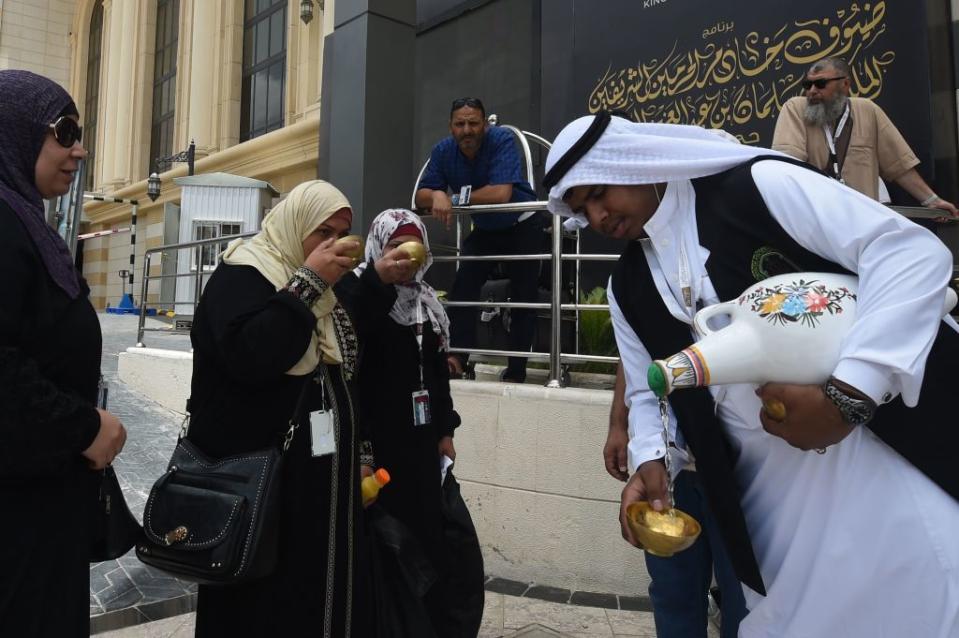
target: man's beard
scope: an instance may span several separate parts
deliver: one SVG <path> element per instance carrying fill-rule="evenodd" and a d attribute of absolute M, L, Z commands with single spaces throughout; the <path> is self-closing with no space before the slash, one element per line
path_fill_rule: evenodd
<path fill-rule="evenodd" d="M 845 110 L 848 101 L 848 97 L 844 95 L 838 95 L 830 101 L 823 101 L 818 104 L 813 104 L 807 101 L 804 112 L 804 119 L 807 123 L 817 126 L 830 125 L 838 120 L 842 115 Z"/>

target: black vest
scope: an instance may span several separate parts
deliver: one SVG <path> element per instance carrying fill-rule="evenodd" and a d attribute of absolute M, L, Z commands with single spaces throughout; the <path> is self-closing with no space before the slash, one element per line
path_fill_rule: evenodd
<path fill-rule="evenodd" d="M 722 173 L 694 180 L 697 225 L 700 244 L 711 252 L 705 267 L 720 300 L 734 299 L 756 281 L 779 274 L 802 271 L 847 273 L 843 268 L 801 247 L 771 216 L 751 176 L 751 164 L 764 159 L 777 159 L 815 170 L 799 161 L 761 156 Z M 868 428 L 959 501 L 959 470 L 955 469 L 954 455 L 959 446 L 959 429 L 949 425 L 953 420 L 951 400 L 955 361 L 959 361 L 959 334 L 942 324 L 927 362 L 919 403 L 915 408 L 907 408 L 899 398 L 880 407 Z M 739 580 L 759 593 L 764 591 L 740 505 L 739 490 L 732 475 L 734 461 L 707 388 L 681 390 L 668 398 L 700 472 L 712 513 L 716 517 Z M 616 265 L 612 279 L 613 292 L 625 318 L 654 359 L 665 359 L 693 342 L 689 326 L 670 315 L 657 290 L 640 244 L 632 241 Z"/>

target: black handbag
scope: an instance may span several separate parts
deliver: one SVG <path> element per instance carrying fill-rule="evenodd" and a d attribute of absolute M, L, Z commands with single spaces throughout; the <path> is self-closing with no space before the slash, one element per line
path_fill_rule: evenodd
<path fill-rule="evenodd" d="M 232 585 L 267 576 L 275 569 L 278 543 L 279 501 L 283 455 L 292 441 L 297 416 L 312 375 L 308 375 L 302 390 L 282 444 L 252 452 L 216 459 L 208 457 L 186 438 L 189 420 L 189 410 L 166 472 L 153 486 L 144 511 L 144 539 L 136 545 L 136 555 L 144 563 L 185 580 L 210 585 Z"/>
<path fill-rule="evenodd" d="M 116 475 L 112 466 L 107 466 L 102 472 L 98 472 L 96 508 L 91 526 L 92 531 L 89 562 L 98 562 L 115 559 L 127 553 L 142 536 L 142 528 L 130 511 L 127 505 Z"/>

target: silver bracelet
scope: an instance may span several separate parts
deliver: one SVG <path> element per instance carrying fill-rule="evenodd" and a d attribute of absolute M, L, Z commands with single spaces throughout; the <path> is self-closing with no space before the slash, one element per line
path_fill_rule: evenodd
<path fill-rule="evenodd" d="M 927 207 L 931 204 L 935 203 L 937 201 L 941 198 L 936 194 L 934 193 L 920 203 L 921 207 Z"/>

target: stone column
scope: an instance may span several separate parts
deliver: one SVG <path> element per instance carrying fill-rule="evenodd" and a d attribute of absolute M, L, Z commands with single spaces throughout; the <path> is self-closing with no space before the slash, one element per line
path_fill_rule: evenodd
<path fill-rule="evenodd" d="M 132 138 L 134 119 L 134 92 L 137 88 L 134 75 L 138 37 L 137 19 L 138 3 L 124 2 L 114 2 L 115 15 L 120 9 L 120 31 L 119 35 L 120 46 L 111 53 L 111 68 L 115 70 L 117 75 L 116 82 L 116 111 L 105 111 L 116 121 L 116 130 L 112 179 L 116 188 L 130 183 L 134 168 L 131 164 L 133 155 Z M 111 44 L 114 40 L 114 33 L 111 25 Z"/>
<path fill-rule="evenodd" d="M 119 52 L 121 48 L 122 28 L 121 22 L 124 3 L 111 0 L 103 0 L 103 25 L 104 33 L 102 43 L 100 69 L 101 76 L 100 85 L 100 113 L 98 117 L 99 141 L 97 146 L 98 184 L 108 189 L 115 189 L 115 167 L 117 151 L 116 137 L 119 120 L 116 116 L 118 111 L 119 87 Z"/>
<path fill-rule="evenodd" d="M 344 192 L 350 200 L 354 210 L 353 231 L 365 235 L 373 217 L 385 208 L 408 205 L 413 184 L 412 151 L 412 130 L 414 110 L 414 72 L 416 0 L 335 0 L 334 32 L 325 41 L 318 177 L 329 180 Z"/>
<path fill-rule="evenodd" d="M 190 73 L 189 113 L 184 145 L 184 150 L 191 139 L 195 140 L 197 160 L 216 151 L 216 143 L 214 126 L 215 106 L 214 94 L 216 88 L 214 62 L 217 56 L 217 47 L 219 42 L 217 26 L 217 7 L 215 2 L 203 0 L 192 2 L 192 28 L 189 65 Z"/>

